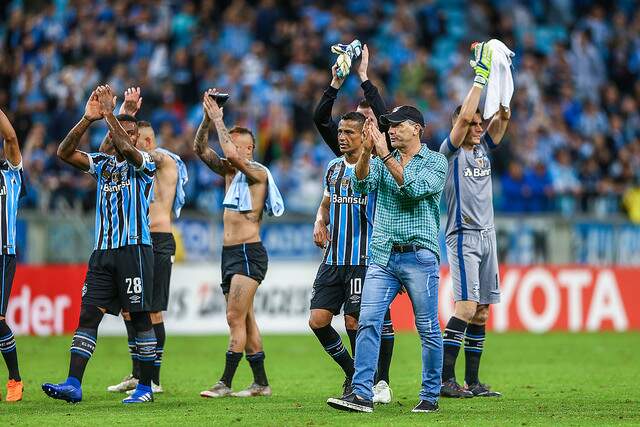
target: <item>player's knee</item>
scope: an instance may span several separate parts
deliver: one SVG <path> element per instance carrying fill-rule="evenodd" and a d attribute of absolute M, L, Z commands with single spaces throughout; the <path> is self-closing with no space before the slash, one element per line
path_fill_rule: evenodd
<path fill-rule="evenodd" d="M 121 313 L 124 320 L 127 321 L 131 321 L 131 317 L 129 312 L 124 311 Z"/>
<path fill-rule="evenodd" d="M 485 305 L 481 306 L 478 306 L 478 307 L 471 321 L 471 323 L 482 325 L 486 324 L 488 320 L 489 314 L 489 307 Z"/>
<path fill-rule="evenodd" d="M 309 327 L 312 329 L 319 329 L 331 324 L 333 316 L 331 312 L 324 310 L 312 310 L 310 314 L 309 323 Z"/>
<path fill-rule="evenodd" d="M 345 324 L 345 328 L 349 330 L 356 330 L 358 327 L 358 319 L 355 317 L 350 315 L 346 315 L 344 316 Z"/>
<path fill-rule="evenodd" d="M 468 323 L 473 319 L 476 312 L 476 307 L 474 304 L 462 303 L 458 302 L 460 303 L 456 303 L 455 312 L 454 316 Z"/>
<path fill-rule="evenodd" d="M 91 329 L 97 329 L 101 321 L 104 314 L 102 310 L 98 307 L 93 305 L 82 304 L 81 309 L 79 320 L 79 327 Z"/>
<path fill-rule="evenodd" d="M 147 331 L 153 328 L 150 316 L 148 312 L 137 312 L 135 313 L 130 313 L 132 325 L 137 332 Z"/>
<path fill-rule="evenodd" d="M 228 325 L 231 327 L 235 327 L 246 323 L 245 321 L 246 315 L 239 310 L 229 309 L 228 309 L 226 313 L 226 317 Z"/>
<path fill-rule="evenodd" d="M 151 312 L 150 314 L 151 322 L 154 324 L 158 324 L 163 322 L 163 317 L 162 312 Z"/>

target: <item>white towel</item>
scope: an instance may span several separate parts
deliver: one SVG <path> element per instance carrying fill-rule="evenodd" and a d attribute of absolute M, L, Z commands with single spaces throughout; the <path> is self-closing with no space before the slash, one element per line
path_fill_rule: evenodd
<path fill-rule="evenodd" d="M 248 181 L 245 175 L 238 171 L 231 183 L 223 201 L 223 206 L 228 209 L 241 212 L 252 211 L 252 204 Z M 264 168 L 267 174 L 268 180 L 268 189 L 264 209 L 269 216 L 274 216 L 278 217 L 282 215 L 285 209 L 283 199 L 272 175 L 268 168 L 254 161 L 253 163 Z"/>
<path fill-rule="evenodd" d="M 512 74 L 512 59 L 515 55 L 501 40 L 493 39 L 487 43 L 493 49 L 491 65 L 491 71 L 488 82 L 483 117 L 487 119 L 493 116 L 498 110 L 500 105 L 508 109 L 514 90 L 514 86 Z"/>

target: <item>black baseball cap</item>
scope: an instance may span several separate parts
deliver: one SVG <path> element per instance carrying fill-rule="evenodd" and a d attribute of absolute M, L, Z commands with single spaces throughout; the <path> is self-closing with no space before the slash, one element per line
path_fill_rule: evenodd
<path fill-rule="evenodd" d="M 405 105 L 394 108 L 391 113 L 385 114 L 380 116 L 379 120 L 381 125 L 385 126 L 389 126 L 391 124 L 397 124 L 407 120 L 410 120 L 418 124 L 422 127 L 425 127 L 423 116 L 419 110 L 412 106 Z"/>

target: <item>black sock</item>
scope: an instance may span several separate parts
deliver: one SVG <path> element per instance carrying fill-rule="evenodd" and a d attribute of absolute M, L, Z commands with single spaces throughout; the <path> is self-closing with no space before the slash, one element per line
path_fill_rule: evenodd
<path fill-rule="evenodd" d="M 351 350 L 351 355 L 353 359 L 355 359 L 356 339 L 357 333 L 357 329 L 353 330 L 349 329 L 346 330 L 350 344 Z"/>
<path fill-rule="evenodd" d="M 88 362 L 95 350 L 97 337 L 97 329 L 78 327 L 74 335 L 70 349 L 71 355 L 69 373 L 69 377 L 74 377 L 81 383 Z"/>
<path fill-rule="evenodd" d="M 380 350 L 376 383 L 381 380 L 390 384 L 389 375 L 389 370 L 393 352 L 395 337 L 393 326 L 391 319 L 390 309 L 387 311 L 382 329 Z"/>
<path fill-rule="evenodd" d="M 164 348 L 166 337 L 165 330 L 163 322 L 153 325 L 157 342 L 156 347 L 156 358 L 154 364 L 154 373 L 152 379 L 155 384 L 160 385 L 160 371 L 163 355 Z"/>
<path fill-rule="evenodd" d="M 265 371 L 264 366 L 265 353 L 262 351 L 251 355 L 247 354 L 246 358 L 250 365 L 253 373 L 255 383 L 261 386 L 267 386 L 268 382 Z"/>
<path fill-rule="evenodd" d="M 473 385 L 479 383 L 479 367 L 485 339 L 485 325 L 468 324 L 469 325 L 466 331 L 465 340 L 465 382 L 469 385 Z"/>
<path fill-rule="evenodd" d="M 138 331 L 135 339 L 140 369 L 139 384 L 150 387 L 154 371 L 154 365 L 156 357 L 156 346 L 157 344 L 154 329 L 152 328 L 146 331 Z"/>
<path fill-rule="evenodd" d="M 242 357 L 243 353 L 242 352 L 238 352 L 226 351 L 226 359 L 225 368 L 222 376 L 220 380 L 231 389 L 232 381 L 239 363 Z"/>
<path fill-rule="evenodd" d="M 135 340 L 136 332 L 131 321 L 125 319 L 124 321 L 127 333 L 129 351 L 132 362 L 132 369 L 131 373 L 134 378 L 140 378 L 140 367 L 138 359 L 136 344 Z"/>
<path fill-rule="evenodd" d="M 443 336 L 443 350 L 444 354 L 443 359 L 442 382 L 455 379 L 455 365 L 458 354 L 464 338 L 465 331 L 467 327 L 467 322 L 455 317 L 451 317 L 445 329 Z"/>
<path fill-rule="evenodd" d="M 344 347 L 340 336 L 337 332 L 330 324 L 326 326 L 318 329 L 312 329 L 315 334 L 327 353 L 339 364 L 348 378 L 352 378 L 354 371 L 354 363 L 352 358 Z"/>
<path fill-rule="evenodd" d="M 19 382 L 21 379 L 19 372 L 16 344 L 14 336 L 10 328 L 3 318 L 0 322 L 0 351 L 2 354 L 6 364 L 9 374 L 9 379 L 12 379 Z"/>

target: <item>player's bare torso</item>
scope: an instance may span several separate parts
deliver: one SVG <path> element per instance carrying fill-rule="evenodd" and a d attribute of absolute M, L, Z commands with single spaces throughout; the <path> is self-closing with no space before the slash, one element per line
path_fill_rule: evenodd
<path fill-rule="evenodd" d="M 239 212 L 225 209 L 223 216 L 224 233 L 223 242 L 225 246 L 245 243 L 260 242 L 260 228 L 266 196 L 268 183 L 264 181 L 265 182 L 249 183 L 249 188 L 252 204 L 252 210 L 249 212 Z M 227 191 L 235 175 L 235 171 L 225 175 L 225 191 Z"/>
<path fill-rule="evenodd" d="M 171 232 L 171 214 L 175 196 L 178 173 L 175 161 L 166 155 L 165 159 L 157 169 L 154 179 L 154 198 L 149 208 L 150 228 L 150 232 Z"/>

